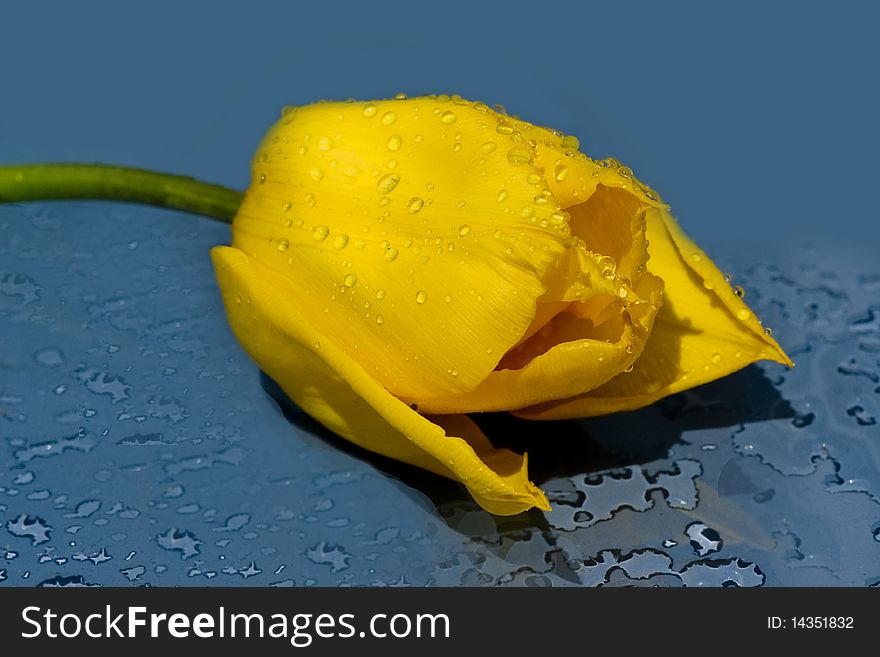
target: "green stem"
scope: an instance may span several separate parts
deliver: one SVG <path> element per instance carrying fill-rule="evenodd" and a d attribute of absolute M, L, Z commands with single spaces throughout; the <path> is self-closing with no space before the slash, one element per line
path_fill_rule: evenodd
<path fill-rule="evenodd" d="M 44 163 L 38 164 L 0 166 L 0 203 L 8 203 L 60 199 L 97 199 L 145 204 L 190 212 L 230 223 L 235 215 L 244 195 L 240 191 L 201 182 L 189 177 L 161 173 L 140 169 L 98 164 L 73 163 L 69 164 Z"/>

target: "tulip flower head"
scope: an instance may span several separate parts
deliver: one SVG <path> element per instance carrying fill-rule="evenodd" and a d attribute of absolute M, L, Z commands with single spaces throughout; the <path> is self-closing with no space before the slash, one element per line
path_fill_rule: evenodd
<path fill-rule="evenodd" d="M 580 152 L 578 140 L 453 95 L 366 102 L 325 102 L 286 110 L 261 143 L 252 165 L 252 181 L 233 223 L 232 246 L 213 248 L 212 255 L 230 324 L 243 347 L 302 409 L 332 431 L 365 448 L 463 482 L 483 509 L 502 516 L 550 506 L 541 490 L 528 480 L 526 456 L 494 447 L 466 414 L 484 411 L 511 411 L 520 417 L 540 420 L 582 417 L 640 408 L 664 396 L 719 378 L 760 359 L 792 363 L 708 257 L 681 230 L 658 195 L 614 159 L 594 160 Z"/>

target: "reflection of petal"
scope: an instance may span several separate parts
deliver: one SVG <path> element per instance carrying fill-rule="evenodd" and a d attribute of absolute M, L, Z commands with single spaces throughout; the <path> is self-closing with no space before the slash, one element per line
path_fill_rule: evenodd
<path fill-rule="evenodd" d="M 275 276 L 265 267 L 233 247 L 215 247 L 212 256 L 230 323 L 238 339 L 250 355 L 303 410 L 334 432 L 367 449 L 461 481 L 484 509 L 500 515 L 511 515 L 535 506 L 550 509 L 544 494 L 528 480 L 525 457 L 504 449 L 495 449 L 467 416 L 424 417 L 393 396 L 346 354 L 335 341 L 338 336 L 323 334 L 301 310 L 304 292 L 286 279 Z"/>
<path fill-rule="evenodd" d="M 267 134 L 253 162 L 253 181 L 233 225 L 233 245 L 303 290 L 297 311 L 341 346 L 392 394 L 417 399 L 454 395 L 474 389 L 495 367 L 502 355 L 520 340 L 535 315 L 535 301 L 544 291 L 544 276 L 570 242 L 564 222 L 551 220 L 559 206 L 541 195 L 546 186 L 530 159 L 530 151 L 496 131 L 494 117 L 486 108 L 462 101 L 423 98 L 362 103 L 320 103 L 289 111 Z"/>
<path fill-rule="evenodd" d="M 720 378 L 758 360 L 767 359 L 790 365 L 791 361 L 772 338 L 766 334 L 757 318 L 725 280 L 723 275 L 705 254 L 683 233 L 666 209 L 652 208 L 647 214 L 651 270 L 663 279 L 665 284 L 664 301 L 643 352 L 631 372 L 621 374 L 597 389 L 576 397 L 550 402 L 517 412 L 522 417 L 534 419 L 557 419 L 589 416 L 639 408 L 668 395 Z"/>

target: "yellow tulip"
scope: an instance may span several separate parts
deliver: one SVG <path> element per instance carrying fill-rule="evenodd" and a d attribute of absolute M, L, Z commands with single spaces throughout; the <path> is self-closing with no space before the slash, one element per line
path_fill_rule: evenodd
<path fill-rule="evenodd" d="M 492 446 L 466 413 L 509 410 L 524 418 L 545 419 L 580 417 L 638 408 L 667 395 L 719 378 L 761 358 L 792 364 L 709 258 L 682 232 L 659 197 L 615 160 L 594 161 L 579 151 L 578 141 L 453 95 L 366 102 L 322 103 L 286 110 L 261 143 L 253 162 L 252 181 L 233 224 L 232 245 L 213 248 L 212 255 L 231 327 L 248 353 L 303 410 L 334 432 L 367 449 L 461 481 L 484 509 L 501 516 L 549 506 L 543 492 L 528 479 L 526 456 Z"/>

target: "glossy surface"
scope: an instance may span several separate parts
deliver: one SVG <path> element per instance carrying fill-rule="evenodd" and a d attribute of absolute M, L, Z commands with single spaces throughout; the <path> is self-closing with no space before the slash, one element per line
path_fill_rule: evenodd
<path fill-rule="evenodd" d="M 0 585 L 665 585 L 876 585 L 880 579 L 880 319 L 880 275 L 873 252 L 880 237 L 872 207 L 880 107 L 873 85 L 876 9 L 821 10 L 741 4 L 719 15 L 708 9 L 666 10 L 646 4 L 565 8 L 552 18 L 508 4 L 505 9 L 448 3 L 428 16 L 400 5 L 248 10 L 215 5 L 209 21 L 198 8 L 174 5 L 174 21 L 157 2 L 135 16 L 109 4 L 100 11 L 55 7 L 48 22 L 41 7 L 5 6 L 0 53 L 8 66 L 0 112 L 1 161 L 89 160 L 158 168 L 244 189 L 250 156 L 283 105 L 338 98 L 446 91 L 503 103 L 510 111 L 578 136 L 587 153 L 620 158 L 670 202 L 684 229 L 746 290 L 746 298 L 798 365 L 790 371 L 776 365 L 758 366 L 635 413 L 577 422 L 533 423 L 495 416 L 479 420 L 496 443 L 529 452 L 532 476 L 548 492 L 554 511 L 497 519 L 478 509 L 455 484 L 356 450 L 297 413 L 243 353 L 228 331 L 207 249 L 229 241 L 228 228 L 196 217 L 122 205 L 62 203 L 0 208 Z"/>

